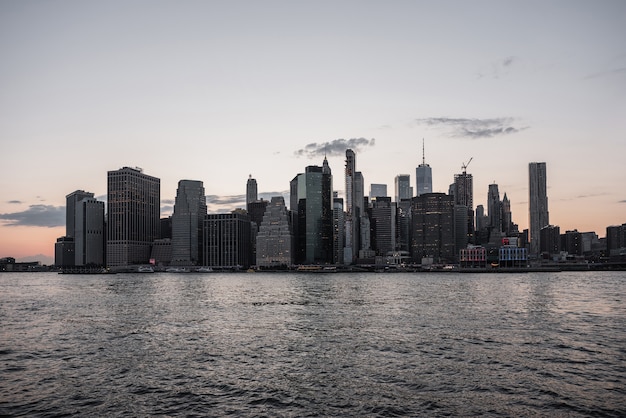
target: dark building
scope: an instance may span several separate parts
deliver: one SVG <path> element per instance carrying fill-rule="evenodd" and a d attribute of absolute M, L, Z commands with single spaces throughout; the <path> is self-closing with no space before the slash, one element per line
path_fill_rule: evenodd
<path fill-rule="evenodd" d="M 549 225 L 542 228 L 541 227 L 539 239 L 540 243 L 540 253 L 544 255 L 544 257 L 560 253 L 561 249 L 560 228 L 557 226 Z"/>
<path fill-rule="evenodd" d="M 251 224 L 249 216 L 243 213 L 234 212 L 229 214 L 210 214 L 205 217 L 203 233 L 203 249 L 204 253 L 203 260 L 203 265 L 218 268 L 238 269 L 241 268 L 246 269 L 250 267 L 251 263 L 250 245 L 251 241 Z"/>
<path fill-rule="evenodd" d="M 411 250 L 412 258 L 417 262 L 421 262 L 423 258 L 432 258 L 436 262 L 452 262 L 456 261 L 454 225 L 454 197 L 441 193 L 427 193 L 412 199 L 411 242 Z"/>
<path fill-rule="evenodd" d="M 297 175 L 290 183 L 290 202 L 291 210 L 296 213 L 295 232 L 295 251 L 294 258 L 296 264 L 333 264 L 333 212 L 332 179 L 331 172 L 325 157 L 323 167 L 315 166 L 306 167 L 305 172 Z"/>
<path fill-rule="evenodd" d="M 112 266 L 124 266 L 149 263 L 153 241 L 159 237 L 160 215 L 160 179 L 144 174 L 140 168 L 124 167 L 118 170 L 108 172 L 107 181 L 107 265 Z"/>
<path fill-rule="evenodd" d="M 621 253 L 625 252 L 624 249 L 626 249 L 626 223 L 618 226 L 610 226 L 606 228 L 606 237 L 607 255 L 612 256 L 617 256 Z"/>
<path fill-rule="evenodd" d="M 561 235 L 561 249 L 566 252 L 570 255 L 579 256 L 583 256 L 583 249 L 582 234 L 575 230 L 570 231 L 566 231 L 566 233 Z"/>
<path fill-rule="evenodd" d="M 396 205 L 392 202 L 390 197 L 377 197 L 371 204 L 369 210 L 372 245 L 372 249 L 380 256 L 385 256 L 389 253 L 395 251 Z"/>

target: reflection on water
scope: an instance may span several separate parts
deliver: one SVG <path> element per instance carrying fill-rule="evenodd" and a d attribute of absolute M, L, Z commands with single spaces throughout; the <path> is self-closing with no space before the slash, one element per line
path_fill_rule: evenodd
<path fill-rule="evenodd" d="M 126 274 L 95 276 L 40 274 L 0 274 L 0 415 L 88 414 L 93 415 L 321 415 L 325 416 L 402 415 L 593 415 L 621 416 L 625 414 L 626 338 L 623 327 L 626 320 L 624 273 L 572 273 L 544 274 L 296 274 Z"/>

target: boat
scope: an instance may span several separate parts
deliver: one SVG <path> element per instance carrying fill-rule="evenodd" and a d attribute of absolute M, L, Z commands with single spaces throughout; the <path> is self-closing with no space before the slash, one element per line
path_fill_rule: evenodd
<path fill-rule="evenodd" d="M 201 273 L 210 273 L 214 271 L 211 267 L 206 266 L 202 266 L 195 270 L 196 272 Z"/>
<path fill-rule="evenodd" d="M 154 273 L 154 268 L 151 266 L 139 266 L 137 270 L 137 272 L 142 273 Z"/>

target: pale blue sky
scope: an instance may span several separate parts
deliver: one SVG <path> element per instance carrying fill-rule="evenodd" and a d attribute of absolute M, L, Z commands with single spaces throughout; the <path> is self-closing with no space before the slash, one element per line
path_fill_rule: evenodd
<path fill-rule="evenodd" d="M 141 166 L 147 174 L 161 178 L 163 200 L 173 199 L 179 179 L 203 180 L 208 196 L 242 196 L 249 173 L 257 179 L 260 193 L 286 191 L 290 180 L 308 165 L 321 165 L 323 156 L 295 155 L 309 145 L 363 137 L 370 144 L 357 148 L 357 166 L 368 183 L 386 183 L 391 195 L 396 174 L 410 174 L 414 184 L 416 167 L 421 161 L 421 140 L 425 137 L 427 162 L 432 166 L 434 190 L 445 192 L 463 163 L 474 157 L 467 171 L 474 175 L 475 204 L 486 203 L 488 183 L 496 182 L 511 200 L 515 223 L 527 228 L 528 162 L 547 161 L 551 223 L 564 229 L 594 230 L 604 237 L 605 226 L 626 222 L 626 1 L 312 1 L 0 1 L 0 144 L 3 152 L 0 170 L 0 257 L 30 254 L 11 243 L 21 236 L 40 234 L 43 241 L 63 234 L 63 228 L 27 226 L 61 213 L 66 194 L 78 189 L 106 195 L 106 171 L 126 166 Z M 329 154 L 335 189 L 343 193 L 344 154 Z M 225 205 L 210 205 L 213 210 L 227 209 Z"/>

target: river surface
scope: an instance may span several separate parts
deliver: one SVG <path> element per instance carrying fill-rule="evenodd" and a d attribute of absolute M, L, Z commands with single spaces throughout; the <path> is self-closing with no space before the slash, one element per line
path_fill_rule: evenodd
<path fill-rule="evenodd" d="M 62 275 L 51 273 L 0 273 L 0 416 L 296 416 L 626 416 L 626 272 L 562 272 L 511 274 L 414 273 L 379 274 L 308 274 L 282 273 Z"/>

